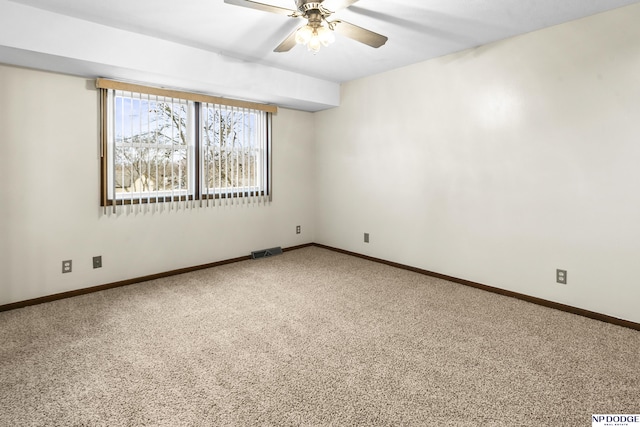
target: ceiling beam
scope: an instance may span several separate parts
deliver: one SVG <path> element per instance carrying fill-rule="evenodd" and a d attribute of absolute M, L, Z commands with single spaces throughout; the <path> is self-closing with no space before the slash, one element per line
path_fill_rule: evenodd
<path fill-rule="evenodd" d="M 107 26 L 7 1 L 0 0 L 0 62 L 9 64 L 82 76 L 89 78 L 103 77 L 132 81 L 181 90 L 185 90 L 279 105 L 283 107 L 311 111 L 317 111 L 338 106 L 340 98 L 340 85 L 336 83 L 260 64 L 248 62 L 213 52 Z"/>

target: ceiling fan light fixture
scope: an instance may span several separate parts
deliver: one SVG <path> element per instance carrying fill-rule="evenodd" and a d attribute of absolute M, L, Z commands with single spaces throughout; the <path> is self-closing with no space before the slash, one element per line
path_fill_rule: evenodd
<path fill-rule="evenodd" d="M 320 49 L 322 45 L 322 44 L 318 36 L 314 34 L 314 35 L 308 43 L 307 46 L 308 50 L 312 51 L 316 54 Z"/>
<path fill-rule="evenodd" d="M 318 38 L 322 44 L 322 45 L 326 47 L 328 46 L 335 41 L 335 36 L 332 30 L 329 29 L 323 26 L 322 26 L 318 28 L 316 33 Z"/>
<path fill-rule="evenodd" d="M 305 25 L 297 30 L 295 36 L 295 40 L 297 44 L 306 45 L 308 50 L 317 53 L 322 46 L 328 46 L 336 40 L 332 30 L 326 27 L 321 25 L 313 27 L 310 25 Z"/>
<path fill-rule="evenodd" d="M 306 25 L 297 30 L 296 32 L 295 39 L 296 43 L 299 44 L 307 45 L 313 37 L 314 35 L 314 31 L 310 26 Z"/>

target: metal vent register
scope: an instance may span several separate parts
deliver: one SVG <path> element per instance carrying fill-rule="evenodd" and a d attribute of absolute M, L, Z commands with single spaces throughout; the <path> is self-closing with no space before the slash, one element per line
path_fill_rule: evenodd
<path fill-rule="evenodd" d="M 252 251 L 251 254 L 252 259 L 255 259 L 268 257 L 282 254 L 282 250 L 281 247 L 276 247 L 272 248 L 263 250 Z"/>

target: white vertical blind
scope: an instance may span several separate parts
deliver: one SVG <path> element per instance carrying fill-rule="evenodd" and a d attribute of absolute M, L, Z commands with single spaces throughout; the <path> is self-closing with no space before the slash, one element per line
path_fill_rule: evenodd
<path fill-rule="evenodd" d="M 103 161 L 103 190 L 102 205 L 112 207 L 114 212 L 141 214 L 165 210 L 176 211 L 196 208 L 263 204 L 270 200 L 269 130 L 269 113 L 242 105 L 228 105 L 220 103 L 196 102 L 170 96 L 126 90 L 101 90 L 101 108 L 103 112 L 101 145 Z"/>

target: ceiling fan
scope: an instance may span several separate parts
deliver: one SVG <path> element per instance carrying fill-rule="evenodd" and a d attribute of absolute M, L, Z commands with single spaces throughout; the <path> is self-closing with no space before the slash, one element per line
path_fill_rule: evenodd
<path fill-rule="evenodd" d="M 301 0 L 294 0 L 296 4 L 296 10 L 289 9 L 249 0 L 224 0 L 225 3 L 259 10 L 284 15 L 293 18 L 303 18 L 307 20 L 307 24 L 300 26 L 288 36 L 275 48 L 273 52 L 286 52 L 290 50 L 297 44 L 306 45 L 308 49 L 314 52 L 318 52 L 322 46 L 327 46 L 334 41 L 334 31 L 342 35 L 372 47 L 377 48 L 385 44 L 388 39 L 387 37 L 339 19 L 331 21 L 327 20 L 334 12 L 347 8 L 359 0 L 321 0 L 317 1 Z"/>

